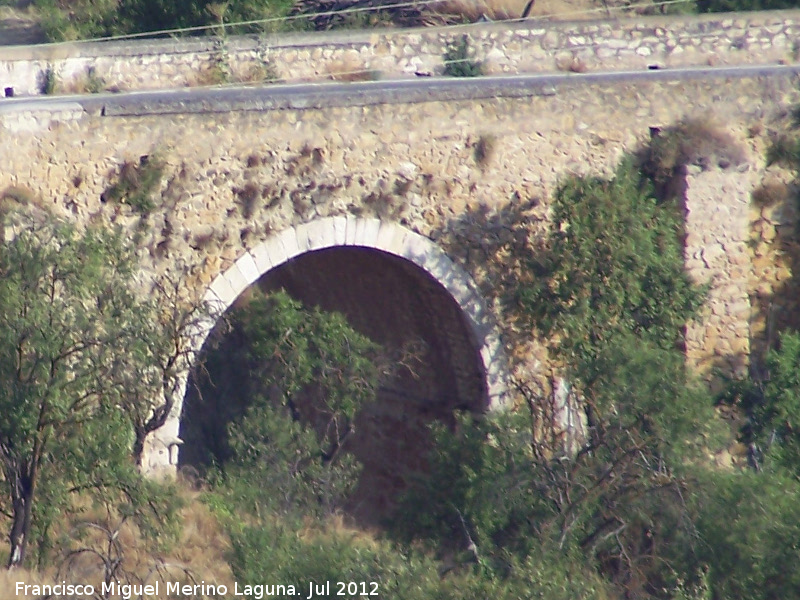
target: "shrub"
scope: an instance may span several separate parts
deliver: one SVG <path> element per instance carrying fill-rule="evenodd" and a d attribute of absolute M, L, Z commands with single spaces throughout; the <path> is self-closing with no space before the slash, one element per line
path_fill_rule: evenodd
<path fill-rule="evenodd" d="M 138 164 L 130 161 L 124 162 L 121 166 L 116 180 L 106 189 L 101 198 L 104 202 L 115 202 L 127 204 L 141 214 L 146 215 L 155 208 L 155 201 L 153 195 L 160 186 L 165 168 L 165 162 L 156 154 L 140 156 Z"/>
<path fill-rule="evenodd" d="M 266 523 L 259 526 L 243 528 L 232 534 L 231 566 L 237 581 L 268 581 L 294 585 L 298 594 L 308 597 L 309 581 L 320 584 L 331 580 L 330 593 L 314 597 L 336 599 L 338 588 L 332 582 L 341 581 L 359 582 L 365 582 L 367 594 L 375 589 L 384 600 L 469 600 L 535 598 L 551 600 L 586 600 L 606 598 L 602 583 L 590 573 L 584 572 L 573 563 L 541 552 L 524 562 L 509 561 L 504 575 L 491 574 L 480 570 L 449 571 L 426 555 L 410 549 L 399 551 L 391 545 L 356 532 L 321 526 L 299 532 L 293 526 Z"/>
<path fill-rule="evenodd" d="M 475 77 L 483 75 L 483 67 L 481 63 L 469 58 L 469 38 L 465 35 L 458 40 L 450 44 L 447 49 L 444 56 L 444 74 L 453 77 Z"/>
<path fill-rule="evenodd" d="M 210 0 L 119 0 L 71 0 L 68 4 L 55 0 L 34 0 L 34 4 L 42 17 L 42 26 L 48 39 L 52 41 L 72 40 L 185 28 L 206 26 L 219 32 L 221 24 L 266 19 L 274 19 L 267 23 L 225 28 L 224 33 L 242 33 L 283 31 L 296 26 L 291 22 L 287 23 L 281 18 L 288 15 L 293 3 L 289 0 L 246 0 L 223 4 Z"/>
<path fill-rule="evenodd" d="M 657 194 L 662 198 L 674 195 L 671 185 L 673 179 L 681 174 L 683 168 L 690 165 L 696 165 L 704 170 L 716 166 L 724 168 L 742 163 L 745 158 L 743 149 L 728 132 L 704 119 L 686 119 L 655 134 L 642 153 L 641 165 L 643 173 L 655 182 Z"/>
<path fill-rule="evenodd" d="M 800 586 L 800 551 L 796 542 L 800 537 L 800 482 L 794 477 L 778 473 L 750 472 L 709 472 L 703 473 L 694 492 L 688 499 L 697 512 L 698 560 L 707 566 L 708 574 L 707 580 L 715 598 L 730 600 L 778 600 L 795 596 Z"/>
<path fill-rule="evenodd" d="M 722 396 L 722 401 L 736 405 L 743 413 L 746 420 L 741 432 L 741 441 L 750 448 L 750 461 L 758 468 L 781 469 L 800 476 L 800 423 L 798 419 L 800 412 L 800 335 L 796 332 L 788 331 L 781 334 L 778 349 L 769 351 L 766 357 L 766 368 L 768 375 L 764 380 L 752 379 L 732 383 Z"/>
<path fill-rule="evenodd" d="M 699 12 L 725 12 L 746 11 L 775 10 L 797 8 L 797 4 L 796 0 L 697 0 L 696 5 Z"/>
<path fill-rule="evenodd" d="M 497 139 L 494 135 L 488 134 L 480 136 L 474 146 L 474 158 L 478 167 L 485 168 L 489 164 L 495 152 Z"/>
<path fill-rule="evenodd" d="M 56 93 L 58 82 L 57 75 L 53 66 L 49 65 L 40 75 L 39 88 L 41 93 L 45 95 L 51 95 Z"/>
<path fill-rule="evenodd" d="M 571 361 L 588 359 L 620 334 L 629 334 L 666 349 L 675 349 L 681 340 L 682 327 L 701 305 L 703 293 L 692 284 L 684 269 L 680 216 L 674 205 L 657 202 L 650 183 L 642 178 L 633 161 L 629 159 L 622 163 L 612 179 L 569 177 L 557 190 L 553 204 L 553 227 L 546 249 L 529 260 L 530 280 L 521 284 L 517 294 L 518 307 L 545 335 L 558 334 L 560 344 L 557 350 Z"/>

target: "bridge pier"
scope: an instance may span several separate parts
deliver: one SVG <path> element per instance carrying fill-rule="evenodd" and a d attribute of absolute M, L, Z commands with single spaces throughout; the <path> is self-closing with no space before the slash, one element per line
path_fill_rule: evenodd
<path fill-rule="evenodd" d="M 704 379 L 713 380 L 719 376 L 738 378 L 747 377 L 750 360 L 750 340 L 752 259 L 749 247 L 751 194 L 760 180 L 760 173 L 751 166 L 745 170 L 733 168 L 702 170 L 698 167 L 689 167 L 686 174 L 684 199 L 685 217 L 685 254 L 687 271 L 696 283 L 709 286 L 708 297 L 698 319 L 689 323 L 686 329 L 686 360 Z"/>

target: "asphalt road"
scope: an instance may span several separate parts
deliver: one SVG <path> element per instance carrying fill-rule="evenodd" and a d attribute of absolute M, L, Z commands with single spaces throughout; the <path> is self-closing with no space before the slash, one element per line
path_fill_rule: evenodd
<path fill-rule="evenodd" d="M 335 82 L 190 88 L 110 94 L 0 98 L 0 112 L 35 111 L 78 109 L 106 116 L 124 116 L 154 114 L 175 114 L 312 108 L 469 99 L 555 95 L 562 87 L 628 82 L 668 81 L 718 78 L 722 79 L 800 77 L 800 65 L 762 65 L 727 67 L 699 67 L 630 71 L 598 72 L 579 74 L 567 73 L 461 78 L 419 77 L 410 79 L 344 83 Z"/>

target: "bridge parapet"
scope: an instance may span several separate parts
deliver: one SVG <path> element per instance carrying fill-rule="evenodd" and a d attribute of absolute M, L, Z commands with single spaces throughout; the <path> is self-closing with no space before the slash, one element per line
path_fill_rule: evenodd
<path fill-rule="evenodd" d="M 329 79 L 344 81 L 443 74 L 445 51 L 454 41 L 466 38 L 470 58 L 483 63 L 489 74 L 540 73 L 558 71 L 598 71 L 708 65 L 773 64 L 779 62 L 795 62 L 800 34 L 800 10 L 685 16 L 638 17 L 634 19 L 544 23 L 534 20 L 481 24 L 455 28 L 340 32 L 294 35 L 269 35 L 242 37 L 62 44 L 3 48 L 0 54 L 0 87 L 12 89 L 15 95 L 41 94 L 49 76 L 62 94 L 104 89 L 122 91 L 171 88 L 235 82 L 255 82 L 273 78 L 293 82 Z"/>

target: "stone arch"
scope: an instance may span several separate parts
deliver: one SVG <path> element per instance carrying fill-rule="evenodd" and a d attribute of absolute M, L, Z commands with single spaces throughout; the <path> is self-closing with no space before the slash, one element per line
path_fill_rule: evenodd
<path fill-rule="evenodd" d="M 355 247 L 376 250 L 404 259 L 420 268 L 442 286 L 458 305 L 467 321 L 474 346 L 479 353 L 486 382 L 487 405 L 491 411 L 507 403 L 506 358 L 494 320 L 482 300 L 477 287 L 465 270 L 455 263 L 432 241 L 398 224 L 377 219 L 340 216 L 323 218 L 283 230 L 246 252 L 229 268 L 214 279 L 204 296 L 216 315 L 224 313 L 246 289 L 267 273 L 306 253 L 338 247 Z M 154 435 L 144 464 L 147 471 L 156 472 L 176 467 L 181 412 L 186 384 L 184 379 L 180 388 L 180 396 L 168 422 Z M 199 353 L 217 320 L 210 317 L 201 324 L 192 336 L 192 351 Z"/>

